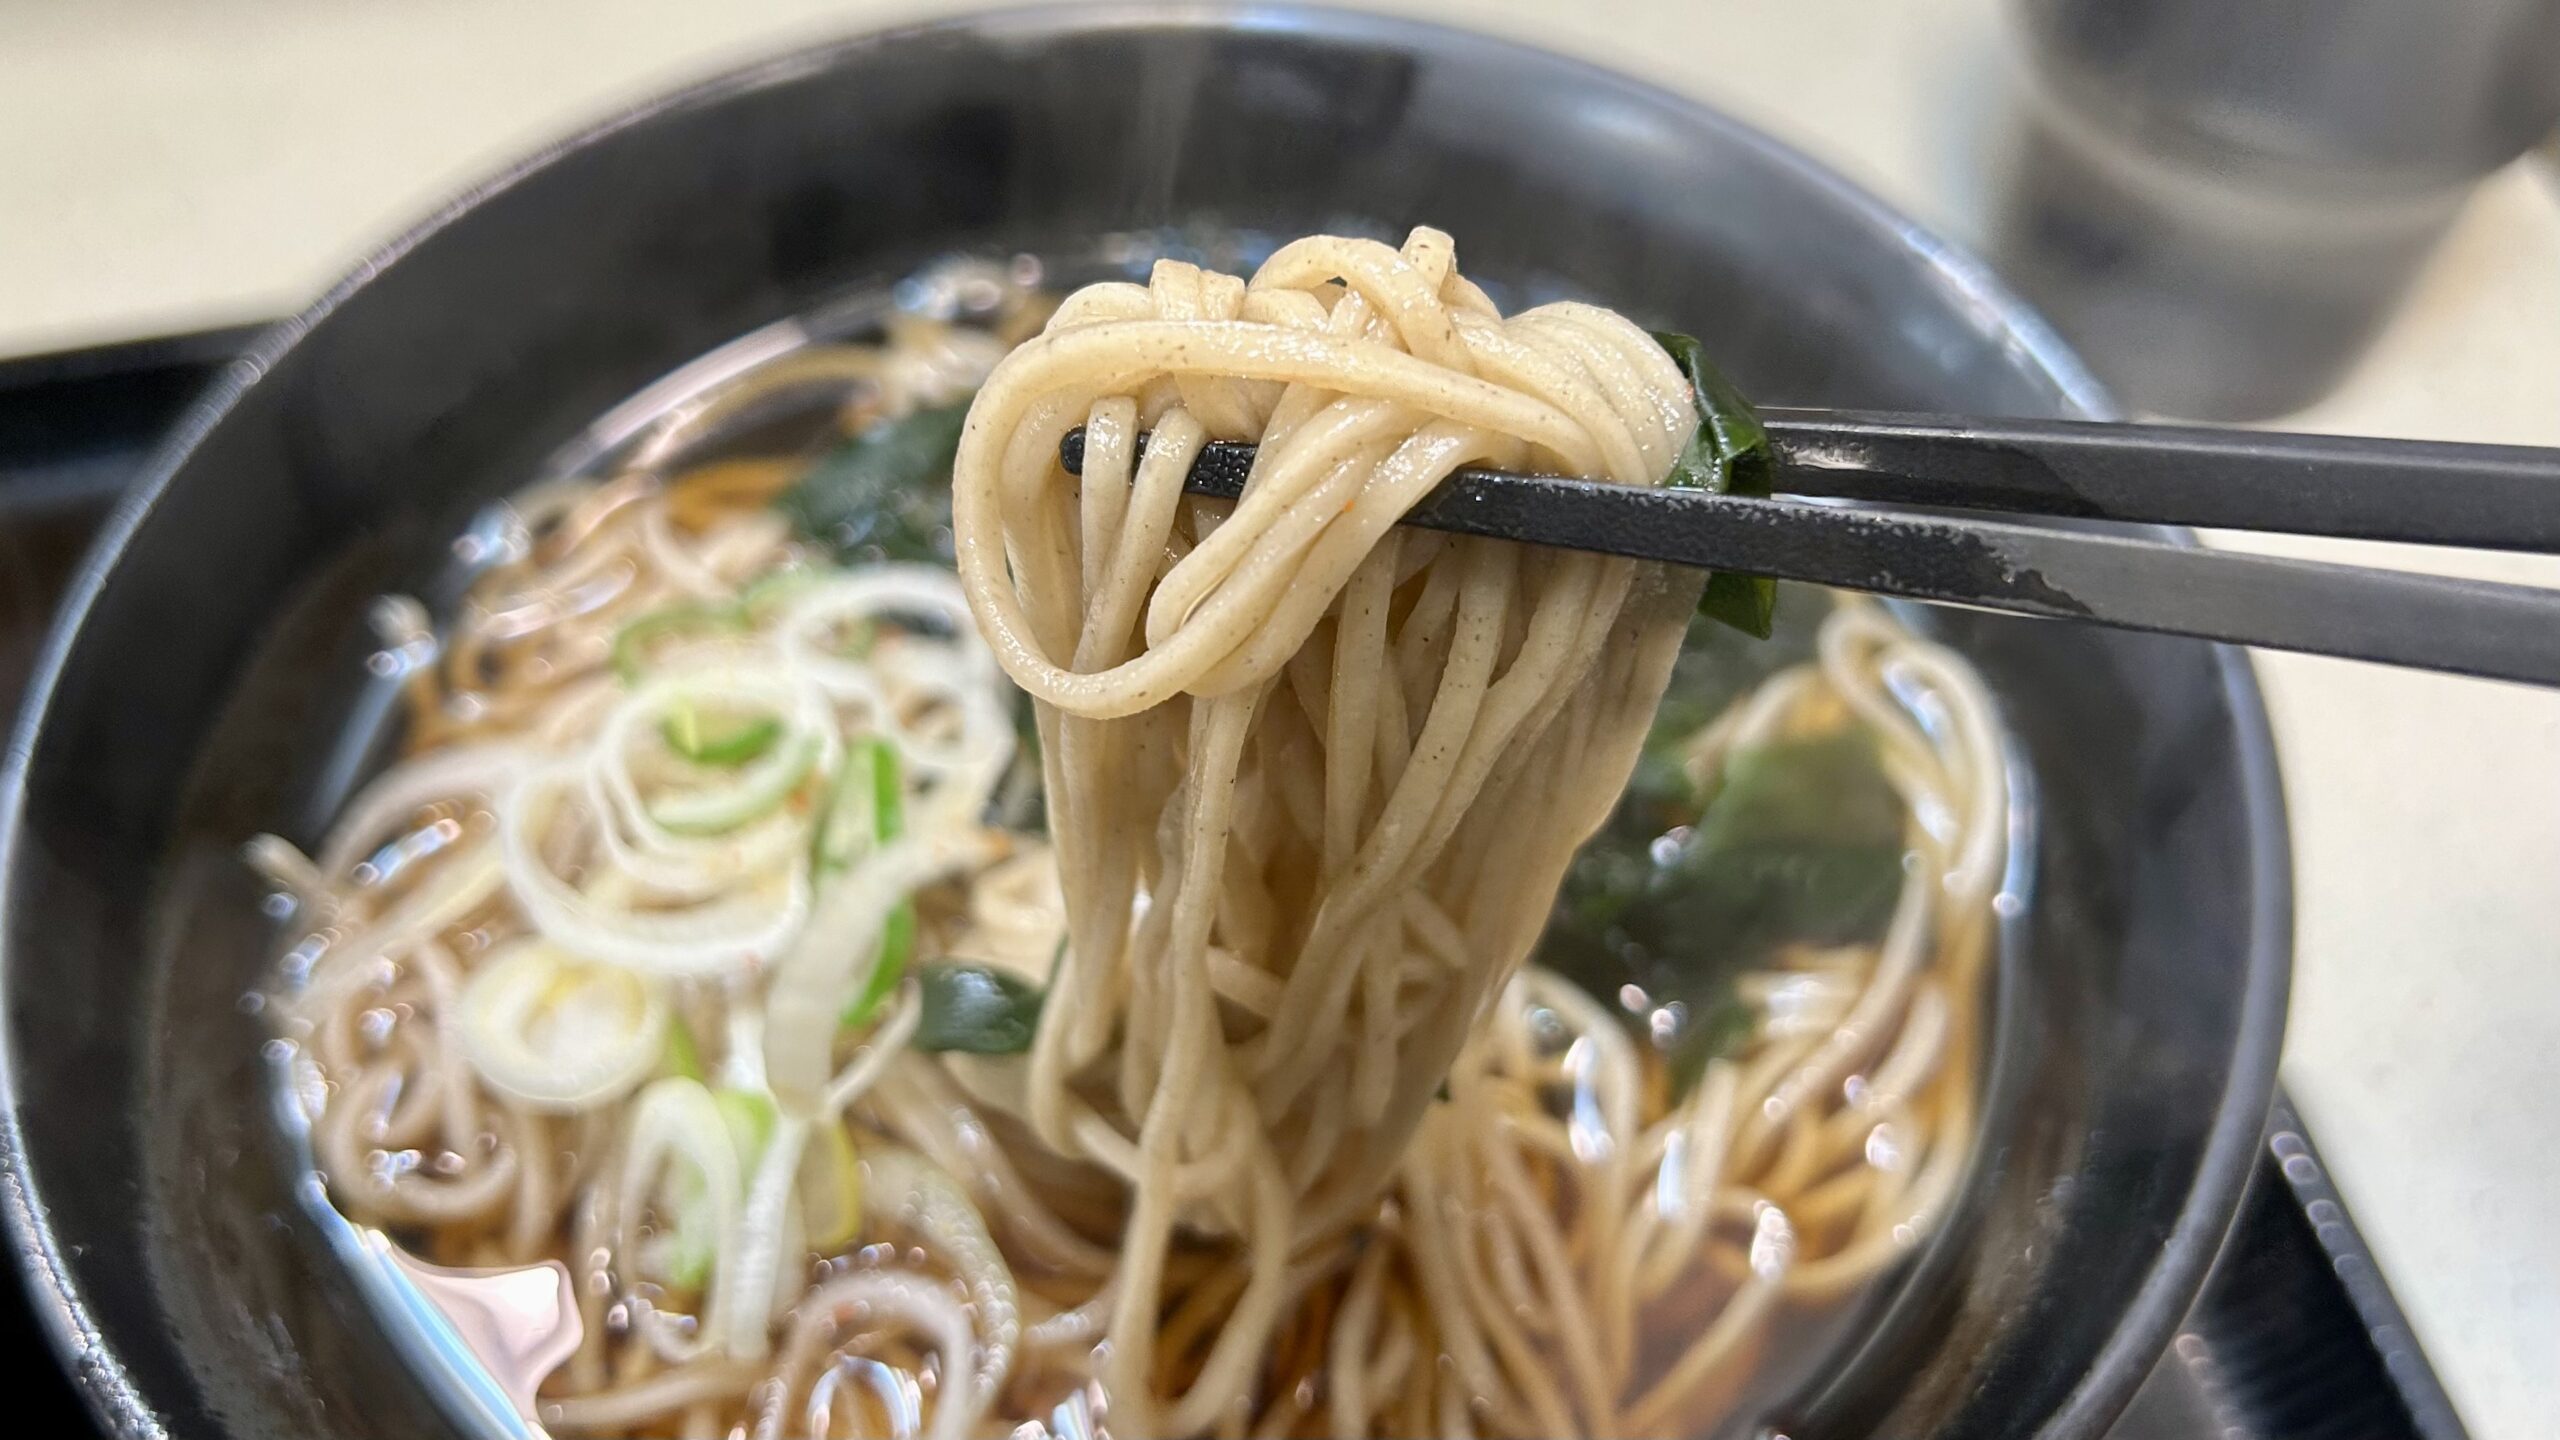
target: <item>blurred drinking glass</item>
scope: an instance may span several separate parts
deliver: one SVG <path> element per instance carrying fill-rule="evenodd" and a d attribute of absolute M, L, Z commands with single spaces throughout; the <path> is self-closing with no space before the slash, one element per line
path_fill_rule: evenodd
<path fill-rule="evenodd" d="M 1994 247 L 2006 270 L 2125 399 L 2143 409 L 2196 418 L 2255 419 L 2299 409 L 2330 390 L 2373 337 L 2479 180 L 2522 154 L 2560 121 L 2560 0 L 2018 0 L 2037 90 L 1995 225 Z"/>

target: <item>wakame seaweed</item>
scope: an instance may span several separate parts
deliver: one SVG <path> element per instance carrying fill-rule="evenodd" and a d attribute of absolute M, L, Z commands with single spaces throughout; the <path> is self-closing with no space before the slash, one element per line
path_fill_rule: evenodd
<path fill-rule="evenodd" d="M 923 1052 L 955 1051 L 989 1055 L 1016 1054 L 1029 1049 L 1046 996 L 1044 989 L 1000 968 L 977 964 L 938 962 L 917 967 L 915 973 L 920 988 L 921 1014 L 911 1044 Z"/>
<path fill-rule="evenodd" d="M 1668 482 L 1671 486 L 1766 499 L 1774 492 L 1775 462 L 1767 431 L 1750 404 L 1708 360 L 1696 338 L 1671 332 L 1653 332 L 1655 340 L 1670 354 L 1690 382 L 1702 421 L 1678 456 Z M 1699 603 L 1700 613 L 1764 641 L 1772 634 L 1776 593 L 1774 579 L 1731 572 L 1712 572 Z"/>
<path fill-rule="evenodd" d="M 1801 657 L 1826 605 L 1809 593 L 1789 606 L 1776 643 L 1749 642 L 1704 616 L 1693 622 L 1690 641 L 1618 810 L 1571 864 L 1537 959 L 1615 1008 L 1623 986 L 1638 986 L 1650 1008 L 1678 1008 L 1665 1047 L 1676 1085 L 1685 1091 L 1710 1059 L 1731 1052 L 1748 1036 L 1752 1015 L 1734 991 L 1737 977 L 1765 964 L 1784 946 L 1868 943 L 1880 938 L 1903 884 L 1905 810 L 1865 732 L 1850 728 L 1741 748 L 1728 756 L 1705 794 L 1693 786 L 1680 760 L 1691 736 L 1791 659 Z"/>
<path fill-rule="evenodd" d="M 840 562 L 892 560 L 950 564 L 953 558 L 950 473 L 970 402 L 965 400 L 951 405 L 921 409 L 875 422 L 825 455 L 774 502 L 803 536 L 829 548 Z"/>

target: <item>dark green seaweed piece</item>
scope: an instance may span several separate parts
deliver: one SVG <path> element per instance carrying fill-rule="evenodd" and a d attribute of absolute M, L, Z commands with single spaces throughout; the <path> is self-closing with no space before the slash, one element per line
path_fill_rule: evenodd
<path fill-rule="evenodd" d="M 1670 716 L 1654 732 L 1625 803 L 1569 870 L 1538 958 L 1613 1006 L 1623 985 L 1639 986 L 1651 1006 L 1677 1017 L 1662 1040 L 1677 1085 L 1685 1091 L 1710 1058 L 1729 1052 L 1748 1035 L 1752 1016 L 1734 993 L 1735 978 L 1767 962 L 1782 945 L 1870 943 L 1881 936 L 1904 881 L 1904 810 L 1864 732 L 1851 730 L 1748 747 L 1730 755 L 1709 794 L 1695 795 L 1677 757 L 1698 725 Z"/>
<path fill-rule="evenodd" d="M 1775 471 L 1773 452 L 1765 429 L 1750 404 L 1706 358 L 1698 340 L 1678 333 L 1655 332 L 1654 336 L 1689 378 L 1702 421 L 1679 455 L 1667 484 L 1764 499 L 1772 494 Z M 1701 613 L 1752 636 L 1767 640 L 1773 627 L 1776 585 L 1772 578 L 1717 571 L 1710 575 L 1699 605 Z"/>
<path fill-rule="evenodd" d="M 775 501 L 803 536 L 831 548 L 839 561 L 889 560 L 951 563 L 950 472 L 969 405 L 966 401 L 880 420 L 827 454 Z"/>
<path fill-rule="evenodd" d="M 955 1051 L 986 1055 L 1020 1054 L 1031 1046 L 1046 992 L 1009 971 L 986 965 L 936 962 L 915 968 L 921 994 L 921 1017 L 912 1042 L 919 1050 L 930 1052 Z"/>

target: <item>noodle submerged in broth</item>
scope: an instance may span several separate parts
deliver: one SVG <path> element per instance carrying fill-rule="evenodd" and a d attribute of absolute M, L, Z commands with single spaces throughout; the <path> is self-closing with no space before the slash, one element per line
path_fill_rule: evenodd
<path fill-rule="evenodd" d="M 399 599 L 375 617 L 410 697 L 404 751 L 309 853 L 261 836 L 250 856 L 296 904 L 278 1005 L 333 1201 L 446 1266 L 565 1265 L 581 1309 L 578 1349 L 541 1383 L 533 1418 L 556 1434 L 649 1435 L 1704 1434 L 1733 1406 L 1781 1314 L 1847 1295 L 1923 1236 L 1954 1190 L 1972 1132 L 1980 994 L 2007 809 L 1991 707 L 1964 664 L 1861 601 L 1826 609 L 1811 654 L 1726 698 L 1689 646 L 1698 580 L 1629 562 L 1396 530 L 1394 519 L 1452 470 L 1472 463 L 1661 484 L 1700 423 L 1689 381 L 1653 338 L 1603 309 L 1553 304 L 1504 319 L 1428 229 L 1398 247 L 1321 237 L 1281 248 L 1249 282 L 1162 261 L 1147 285 L 1095 285 L 1048 311 L 1019 275 L 991 281 L 967 321 L 902 314 L 876 343 L 802 349 L 690 400 L 631 446 L 613 476 L 529 491 L 474 535 L 491 562 L 443 629 Z M 1258 441 L 1255 476 L 1233 504 L 1182 494 L 1189 458 L 1211 438 Z M 818 452 L 725 445 L 794 397 L 834 416 Z M 1070 428 L 1086 432 L 1081 480 L 1055 459 Z"/>

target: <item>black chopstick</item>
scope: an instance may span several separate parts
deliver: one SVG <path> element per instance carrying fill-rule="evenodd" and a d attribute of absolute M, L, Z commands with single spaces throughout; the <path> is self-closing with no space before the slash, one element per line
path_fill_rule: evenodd
<path fill-rule="evenodd" d="M 2560 552 L 2560 449 L 2292 434 L 2187 426 L 1984 419 L 1816 410 L 1762 411 L 1775 453 L 1776 487 L 1781 494 L 2035 515 L 2510 550 Z M 1241 483 L 1254 454 L 1248 444 L 1206 446 L 1193 474 Z"/>
<path fill-rule="evenodd" d="M 2189 426 L 1966 418 L 1832 411 L 1762 411 L 1774 446 L 1781 493 L 1930 506 L 2511 550 L 2560 551 L 2560 449 L 2296 434 Z"/>
<path fill-rule="evenodd" d="M 1809 582 L 1929 601 L 2560 687 L 2560 591 L 2202 549 L 2160 540 L 1959 516 L 1888 513 L 1786 499 L 1767 500 L 1462 469 L 1403 517 L 1424 528 Z M 1207 446 L 1185 485 L 1195 495 L 1234 499 L 1250 469 L 1251 446 Z M 1082 434 L 1072 432 L 1061 449 L 1067 470 L 1081 470 Z"/>

